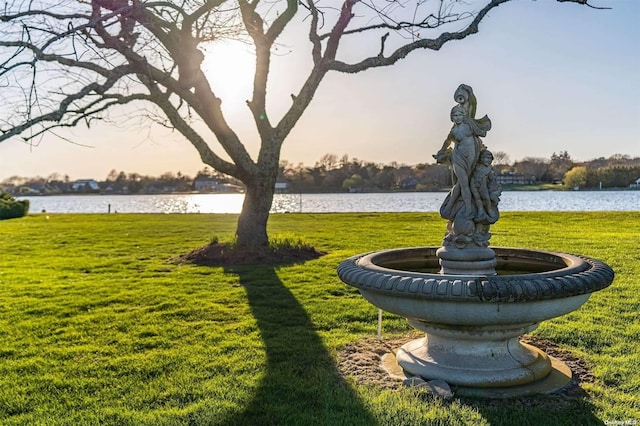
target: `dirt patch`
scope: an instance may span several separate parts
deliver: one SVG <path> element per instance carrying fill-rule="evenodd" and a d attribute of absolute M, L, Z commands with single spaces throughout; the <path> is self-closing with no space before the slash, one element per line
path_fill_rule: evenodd
<path fill-rule="evenodd" d="M 203 246 L 183 255 L 177 257 L 173 261 L 180 262 L 186 262 L 204 266 L 227 266 L 250 265 L 287 265 L 299 263 L 318 258 L 326 254 L 311 247 L 286 247 L 286 246 L 274 248 L 270 247 L 250 250 L 223 243 L 216 243 Z"/>
<path fill-rule="evenodd" d="M 338 367 L 341 373 L 345 376 L 353 376 L 359 384 L 374 386 L 384 389 L 396 389 L 402 385 L 401 380 L 395 379 L 389 376 L 388 372 L 381 366 L 382 357 L 386 354 L 393 353 L 401 346 L 405 343 L 418 337 L 416 334 L 408 337 L 381 340 L 370 338 L 348 345 L 339 355 L 339 360 Z"/>
<path fill-rule="evenodd" d="M 338 360 L 338 367 L 342 375 L 354 377 L 358 384 L 373 386 L 383 389 L 397 389 L 402 387 L 402 381 L 389 376 L 388 372 L 381 366 L 382 357 L 386 354 L 393 353 L 404 344 L 421 336 L 415 333 L 405 337 L 380 340 L 373 338 L 369 338 L 350 344 L 339 353 Z M 522 336 L 521 341 L 541 349 L 549 355 L 562 361 L 571 368 L 573 375 L 571 383 L 561 390 L 558 394 L 567 397 L 584 397 L 584 392 L 579 386 L 584 383 L 593 383 L 595 379 L 585 362 L 560 347 L 552 341 L 531 336 Z"/>
<path fill-rule="evenodd" d="M 558 394 L 570 397 L 576 397 L 583 396 L 584 392 L 580 386 L 586 383 L 595 383 L 595 377 L 588 367 L 587 363 L 583 360 L 574 356 L 571 352 L 562 348 L 552 341 L 528 335 L 520 337 L 521 342 L 532 345 L 542 350 L 549 355 L 564 362 L 571 370 L 572 374 L 572 382 Z"/>

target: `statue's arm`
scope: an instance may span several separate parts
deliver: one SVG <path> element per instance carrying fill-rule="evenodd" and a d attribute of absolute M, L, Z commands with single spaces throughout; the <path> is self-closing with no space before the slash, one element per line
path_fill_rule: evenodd
<path fill-rule="evenodd" d="M 451 143 L 455 141 L 455 137 L 453 135 L 451 131 L 443 143 L 443 144 L 441 149 L 432 157 L 437 160 L 435 161 L 440 164 L 448 162 L 450 159 L 450 152 L 449 148 Z"/>

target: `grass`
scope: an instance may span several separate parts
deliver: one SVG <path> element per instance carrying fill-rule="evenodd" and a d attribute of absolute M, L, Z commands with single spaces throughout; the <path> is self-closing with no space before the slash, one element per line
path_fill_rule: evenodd
<path fill-rule="evenodd" d="M 561 190 L 566 190 L 567 188 L 560 184 L 550 183 L 539 183 L 535 184 L 509 184 L 503 185 L 503 191 L 538 191 Z"/>
<path fill-rule="evenodd" d="M 395 247 L 440 244 L 445 224 L 436 214 L 300 214 L 272 215 L 269 232 L 290 241 L 298 238 L 329 254 L 318 259 L 285 267 L 209 267 L 172 263 L 171 258 L 211 242 L 214 235 L 223 240 L 232 238 L 236 215 L 34 215 L 0 222 L 0 425 L 400 425 L 476 425 L 601 424 L 605 421 L 640 420 L 640 292 L 640 243 L 637 212 L 600 213 L 506 213 L 493 228 L 492 245 L 564 251 L 596 257 L 610 264 L 617 273 L 613 286 L 593 295 L 584 307 L 569 315 L 542 323 L 535 334 L 555 342 L 587 362 L 596 379 L 585 386 L 583 398 L 543 396 L 497 403 L 471 399 L 435 400 L 416 390 L 385 391 L 358 385 L 352 377 L 342 378 L 335 365 L 338 352 L 348 343 L 376 334 L 377 309 L 337 278 L 334 268 L 346 257 L 366 251 Z M 385 314 L 384 333 L 388 337 L 408 334 L 411 330 L 404 319 Z"/>

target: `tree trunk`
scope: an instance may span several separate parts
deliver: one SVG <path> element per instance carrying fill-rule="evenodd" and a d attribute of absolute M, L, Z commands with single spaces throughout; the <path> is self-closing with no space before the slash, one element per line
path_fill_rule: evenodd
<path fill-rule="evenodd" d="M 240 216 L 238 220 L 236 234 L 238 246 L 251 250 L 256 250 L 268 246 L 267 223 L 275 189 L 275 185 L 276 175 L 263 177 L 251 178 L 251 182 L 245 182 L 246 186 L 246 191 L 243 205 Z"/>

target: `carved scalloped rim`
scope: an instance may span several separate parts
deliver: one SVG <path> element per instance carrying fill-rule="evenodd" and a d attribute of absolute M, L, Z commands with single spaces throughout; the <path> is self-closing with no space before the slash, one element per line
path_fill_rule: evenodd
<path fill-rule="evenodd" d="M 614 271 L 604 262 L 584 256 L 534 250 L 495 247 L 496 256 L 517 257 L 528 253 L 529 259 L 542 256 L 553 256 L 562 259 L 568 266 L 546 272 L 503 276 L 476 276 L 448 275 L 403 271 L 386 268 L 375 263 L 376 258 L 391 254 L 412 253 L 423 252 L 428 255 L 433 255 L 438 247 L 414 247 L 403 249 L 386 250 L 356 255 L 341 262 L 337 270 L 339 278 L 347 284 L 363 290 L 384 293 L 398 297 L 409 297 L 436 300 L 466 302 L 497 302 L 502 303 L 547 300 L 569 297 L 593 292 L 608 287 L 614 279 Z"/>

